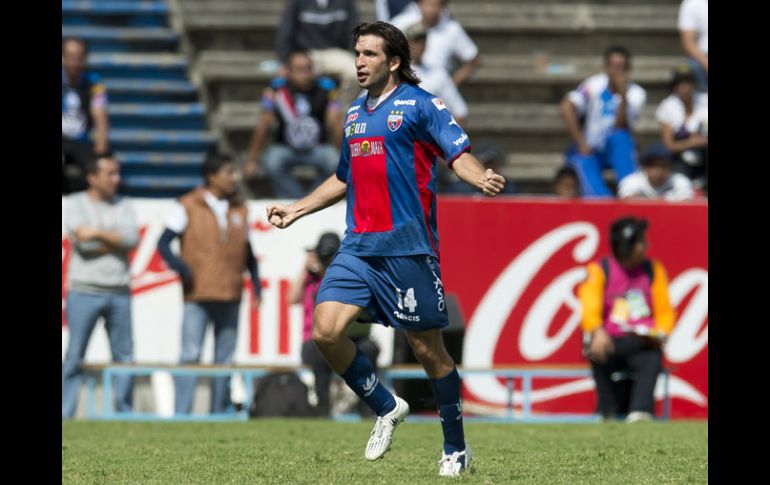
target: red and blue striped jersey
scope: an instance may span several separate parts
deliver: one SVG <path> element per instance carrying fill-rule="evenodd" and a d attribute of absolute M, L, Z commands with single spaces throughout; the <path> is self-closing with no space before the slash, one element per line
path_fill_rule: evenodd
<path fill-rule="evenodd" d="M 449 113 L 441 99 L 414 85 L 401 83 L 389 97 L 373 110 L 369 110 L 366 105 L 367 95 L 354 100 L 347 113 L 339 165 L 335 175 L 347 185 L 347 229 L 339 251 L 362 256 L 395 256 L 427 254 L 439 258 L 439 247 L 436 212 L 436 160 L 439 155 L 451 165 L 463 152 L 471 150 L 468 136 Z"/>

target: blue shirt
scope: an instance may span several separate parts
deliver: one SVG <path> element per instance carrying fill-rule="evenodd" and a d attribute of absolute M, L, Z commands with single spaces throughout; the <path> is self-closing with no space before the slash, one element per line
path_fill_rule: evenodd
<path fill-rule="evenodd" d="M 436 159 L 440 156 L 450 164 L 464 152 L 471 150 L 468 136 L 449 113 L 441 99 L 416 86 L 402 82 L 389 97 L 373 110 L 369 110 L 366 105 L 367 96 L 363 96 L 354 101 L 348 110 L 339 164 L 336 174 L 338 179 L 347 184 L 347 228 L 339 251 L 361 256 L 380 256 L 429 255 L 439 258 L 439 247 L 436 212 Z"/>

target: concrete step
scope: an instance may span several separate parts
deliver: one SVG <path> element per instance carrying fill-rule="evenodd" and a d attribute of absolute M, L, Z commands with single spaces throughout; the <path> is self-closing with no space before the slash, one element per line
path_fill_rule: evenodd
<path fill-rule="evenodd" d="M 76 37 L 84 39 L 88 42 L 89 52 L 156 52 L 173 51 L 177 49 L 179 37 L 177 33 L 170 29 L 163 27 L 136 27 L 122 28 L 107 26 L 72 26 L 62 25 L 62 37 Z"/>
<path fill-rule="evenodd" d="M 196 87 L 186 80 L 178 81 L 167 81 L 148 79 L 136 79 L 108 78 L 104 80 L 111 103 L 158 102 L 188 102 L 196 100 L 198 92 Z"/>
<path fill-rule="evenodd" d="M 62 0 L 62 25 L 72 26 L 77 25 L 140 27 L 161 27 L 167 25 L 168 6 L 165 2 L 145 1 L 112 1 Z"/>
<path fill-rule="evenodd" d="M 472 106 L 465 126 L 473 144 L 474 139 L 488 139 L 494 141 L 507 153 L 562 153 L 572 142 L 560 116 L 558 106 L 551 104 L 490 104 L 480 103 Z M 257 124 L 260 108 L 258 103 L 223 103 L 211 119 L 212 126 L 220 132 L 228 144 L 238 152 L 247 150 L 252 131 Z M 646 106 L 634 133 L 636 139 L 643 145 L 656 141 L 659 137 L 658 127 L 654 117 L 656 106 Z"/>
<path fill-rule="evenodd" d="M 529 55 L 491 55 L 484 58 L 480 68 L 461 88 L 461 92 L 469 103 L 480 102 L 529 102 L 556 103 L 570 90 L 575 88 L 583 79 L 602 70 L 601 56 L 549 56 L 544 70 L 538 71 L 536 66 L 537 58 Z M 210 105 L 215 107 L 219 102 L 256 101 L 260 99 L 262 91 L 275 75 L 275 58 L 272 53 L 263 51 L 232 52 L 228 51 L 202 51 L 197 59 L 196 70 L 206 91 Z M 668 84 L 673 68 L 682 62 L 683 58 L 678 56 L 640 56 L 633 59 L 633 79 L 648 90 L 648 103 L 658 103 L 669 94 Z"/>
<path fill-rule="evenodd" d="M 177 197 L 191 190 L 197 186 L 202 184 L 203 180 L 201 176 L 161 176 L 139 175 L 127 175 L 121 177 L 121 193 L 136 197 Z"/>
<path fill-rule="evenodd" d="M 110 147 L 117 152 L 131 151 L 156 152 L 206 152 L 216 145 L 217 137 L 208 131 L 200 130 L 153 130 L 131 129 L 111 129 L 109 136 Z"/>
<path fill-rule="evenodd" d="M 88 68 L 95 71 L 105 78 L 139 78 L 157 80 L 174 80 L 181 81 L 185 80 L 188 64 L 186 56 L 180 54 L 164 53 L 143 54 L 131 53 L 91 53 L 88 57 Z"/>
<path fill-rule="evenodd" d="M 124 103 L 122 104 L 109 104 L 108 111 L 111 126 L 115 128 L 124 128 L 189 130 L 206 129 L 206 110 L 202 103 Z"/>
<path fill-rule="evenodd" d="M 158 168 L 171 166 L 175 167 L 194 168 L 199 169 L 205 159 L 205 154 L 201 153 L 174 153 L 152 152 L 116 152 L 116 156 L 120 160 L 122 167 L 143 167 Z"/>

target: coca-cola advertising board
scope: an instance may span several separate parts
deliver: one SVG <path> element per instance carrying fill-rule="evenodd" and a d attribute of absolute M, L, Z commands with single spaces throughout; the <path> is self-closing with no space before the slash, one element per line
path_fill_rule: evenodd
<path fill-rule="evenodd" d="M 677 310 L 677 323 L 665 349 L 665 365 L 673 371 L 670 387 L 673 417 L 707 417 L 708 323 L 707 205 L 703 203 L 672 204 L 658 203 L 567 202 L 545 199 L 482 199 L 439 198 L 439 224 L 442 276 L 446 292 L 457 300 L 466 326 L 462 364 L 467 367 L 487 367 L 496 365 L 561 366 L 587 365 L 581 354 L 580 308 L 575 289 L 585 274 L 585 264 L 609 252 L 607 229 L 613 218 L 628 214 L 649 219 L 650 256 L 661 260 L 669 273 L 671 301 Z M 305 249 L 314 245 L 322 231 L 344 232 L 344 202 L 313 215 L 282 231 L 267 224 L 264 215 L 269 201 L 252 201 L 248 204 L 252 244 L 259 258 L 263 301 L 258 311 L 253 310 L 248 280 L 244 290 L 235 362 L 284 365 L 299 364 L 302 333 L 302 308 L 288 303 L 288 288 L 305 261 Z M 179 356 L 182 309 L 181 290 L 178 279 L 160 259 L 156 246 L 173 201 L 137 199 L 133 201 L 140 227 L 140 243 L 130 254 L 132 281 L 135 360 L 139 362 L 175 362 Z M 590 413 L 596 404 L 591 378 L 573 379 L 534 380 L 531 407 L 534 413 Z M 505 383 L 493 377 L 465 377 L 463 396 L 468 409 L 500 410 L 509 399 Z M 67 197 L 62 199 L 62 357 L 68 340 L 65 313 L 67 269 L 71 248 L 64 229 Z M 107 362 L 110 354 L 106 336 L 100 324 L 92 337 L 85 361 Z M 379 364 L 387 366 L 392 355 L 392 330 L 374 325 L 373 336 L 383 348 Z M 209 335 L 204 343 L 203 362 L 211 361 L 213 346 Z M 655 391 L 659 407 L 663 390 L 660 384 Z M 514 404 L 520 409 L 521 393 L 514 393 Z"/>
<path fill-rule="evenodd" d="M 672 370 L 670 389 L 673 417 L 707 417 L 708 375 L 708 234 L 707 205 L 703 203 L 670 204 L 666 203 L 566 202 L 539 199 L 493 200 L 469 204 L 467 200 L 444 198 L 439 205 L 442 278 L 448 295 L 456 294 L 466 325 L 463 350 L 463 365 L 467 367 L 488 367 L 493 365 L 554 366 L 588 365 L 581 353 L 580 305 L 576 295 L 577 286 L 585 277 L 585 264 L 610 253 L 608 227 L 615 218 L 628 215 L 646 218 L 649 222 L 649 256 L 662 261 L 668 273 L 670 299 L 677 312 L 676 325 L 665 347 L 665 366 Z M 535 379 L 532 396 L 532 412 L 591 412 L 595 407 L 594 385 L 590 378 L 575 379 Z M 464 378 L 464 398 L 467 403 L 499 408 L 507 403 L 509 394 L 504 382 L 497 378 L 476 376 Z M 659 414 L 663 391 L 662 378 L 655 389 Z M 520 409 L 522 395 L 514 393 L 514 405 Z"/>

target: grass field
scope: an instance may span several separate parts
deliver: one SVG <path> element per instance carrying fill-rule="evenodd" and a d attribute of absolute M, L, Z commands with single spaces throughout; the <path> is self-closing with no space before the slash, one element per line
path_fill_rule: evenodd
<path fill-rule="evenodd" d="M 403 423 L 396 432 L 392 449 L 382 460 L 371 462 L 364 460 L 363 453 L 372 423 L 284 419 L 274 419 L 239 423 L 147 423 L 68 421 L 62 423 L 62 483 L 67 484 L 337 484 L 392 484 L 445 483 L 450 479 L 437 477 L 437 462 L 440 457 L 441 434 L 439 423 Z M 466 438 L 474 451 L 473 472 L 454 481 L 484 484 L 685 484 L 708 483 L 708 422 L 556 424 L 501 424 L 466 423 Z"/>

